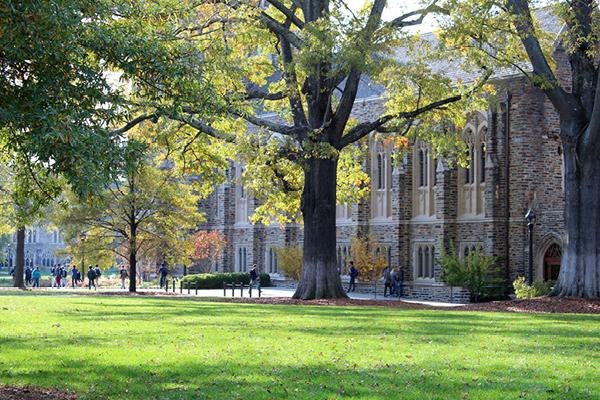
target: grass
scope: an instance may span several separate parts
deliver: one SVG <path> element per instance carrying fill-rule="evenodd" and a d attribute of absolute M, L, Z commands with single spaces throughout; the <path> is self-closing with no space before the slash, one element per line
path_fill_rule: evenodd
<path fill-rule="evenodd" d="M 84 399 L 394 399 L 597 399 L 600 394 L 600 317 L 585 315 L 537 315 L 400 310 L 383 308 L 251 305 L 204 302 L 180 298 L 144 298 L 0 293 L 0 384 L 22 385 L 26 384 L 72 390 Z"/>

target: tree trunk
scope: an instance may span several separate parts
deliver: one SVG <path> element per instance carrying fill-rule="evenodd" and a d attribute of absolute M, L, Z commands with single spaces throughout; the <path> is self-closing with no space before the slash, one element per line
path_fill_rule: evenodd
<path fill-rule="evenodd" d="M 328 159 L 313 159 L 309 160 L 304 168 L 305 181 L 301 206 L 304 222 L 304 239 L 302 272 L 300 281 L 293 298 L 298 299 L 348 298 L 342 286 L 336 263 L 336 185 L 337 161 Z"/>
<path fill-rule="evenodd" d="M 13 281 L 15 287 L 23 289 L 25 288 L 24 279 L 25 250 L 25 227 L 19 227 L 16 234 L 17 238 L 16 249 L 16 262 Z"/>
<path fill-rule="evenodd" d="M 600 237 L 598 233 L 600 226 L 600 154 L 591 148 L 576 150 L 576 146 L 564 143 L 565 197 L 565 219 L 566 237 L 558 280 L 554 289 L 554 295 L 575 297 L 592 298 L 600 298 Z"/>
<path fill-rule="evenodd" d="M 137 273 L 137 228 L 134 224 L 130 226 L 129 254 L 129 292 L 134 293 L 136 292 L 136 288 L 137 280 L 136 281 Z"/>

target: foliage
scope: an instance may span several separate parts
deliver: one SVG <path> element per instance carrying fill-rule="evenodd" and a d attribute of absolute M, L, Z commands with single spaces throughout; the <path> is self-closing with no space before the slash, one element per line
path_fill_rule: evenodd
<path fill-rule="evenodd" d="M 168 161 L 161 157 L 154 160 L 147 157 L 140 160 L 136 169 L 128 171 L 127 175 L 115 180 L 100 196 L 79 200 L 74 196 L 67 196 L 68 207 L 58 211 L 55 217 L 57 225 L 63 227 L 63 233 L 68 250 L 74 257 L 84 253 L 89 257 L 100 258 L 108 250 L 128 261 L 130 265 L 139 258 L 143 257 L 147 260 L 166 260 L 169 264 L 186 263 L 194 250 L 189 230 L 194 230 L 203 219 L 197 207 L 199 195 L 194 193 L 192 184 L 176 174 L 176 169 L 169 167 Z M 81 232 L 86 232 L 87 239 L 85 245 L 81 245 Z"/>
<path fill-rule="evenodd" d="M 501 400 L 522 398 L 574 400 L 593 399 L 600 390 L 599 372 L 594 366 L 600 340 L 600 317 L 596 315 L 507 313 L 398 309 L 383 307 L 319 307 L 312 305 L 273 305 L 203 302 L 198 299 L 123 296 L 11 295 L 0 292 L 1 313 L 0 336 L 12 344 L 2 348 L 0 384 L 70 390 L 82 400 L 142 400 L 160 397 L 181 400 L 230 398 L 233 390 L 240 398 L 249 400 L 294 398 L 299 400 L 350 399 L 446 399 Z"/>
<path fill-rule="evenodd" d="M 515 291 L 515 294 L 518 299 L 530 299 L 536 297 L 542 296 L 546 296 L 550 294 L 552 290 L 552 282 L 547 282 L 535 281 L 530 287 L 526 282 L 524 277 L 518 277 L 513 283 L 513 287 Z"/>
<path fill-rule="evenodd" d="M 486 256 L 482 248 L 478 247 L 474 250 L 470 251 L 464 258 L 457 253 L 456 246 L 451 245 L 451 253 L 442 252 L 439 262 L 443 270 L 443 275 L 442 279 L 450 286 L 460 286 L 469 290 L 471 294 L 471 300 L 475 302 L 486 296 L 488 287 L 493 286 L 498 284 L 497 279 L 494 278 L 493 274 L 497 259 L 493 256 Z"/>
<path fill-rule="evenodd" d="M 182 278 L 183 286 L 184 288 L 213 289 L 223 289 L 223 283 L 237 283 L 250 284 L 250 277 L 249 273 L 241 272 L 237 273 L 227 273 L 205 274 L 188 275 Z M 270 274 L 265 273 L 259 273 L 260 283 L 262 287 L 267 287 L 271 286 Z"/>
<path fill-rule="evenodd" d="M 278 259 L 278 266 L 279 268 L 287 278 L 294 280 L 299 280 L 302 270 L 303 254 L 303 250 L 301 246 L 295 245 L 297 246 L 288 246 L 278 247 L 274 249 Z"/>
<path fill-rule="evenodd" d="M 359 272 L 359 280 L 367 282 L 376 282 L 381 276 L 383 271 L 388 265 L 385 253 L 376 251 L 381 247 L 373 233 L 371 233 L 365 237 L 354 237 L 351 241 L 351 247 L 352 257 L 355 266 Z"/>
<path fill-rule="evenodd" d="M 224 235 L 218 231 L 212 231 L 202 230 L 194 233 L 193 238 L 194 251 L 192 257 L 196 261 L 212 262 L 220 258 L 227 244 L 227 241 Z"/>

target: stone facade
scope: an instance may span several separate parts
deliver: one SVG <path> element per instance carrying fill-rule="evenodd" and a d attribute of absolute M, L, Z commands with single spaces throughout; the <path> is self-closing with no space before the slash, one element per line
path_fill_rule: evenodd
<path fill-rule="evenodd" d="M 56 254 L 56 250 L 61 250 L 65 248 L 63 239 L 59 230 L 53 230 L 40 226 L 34 226 L 26 228 L 25 241 L 25 266 L 35 267 L 36 266 L 44 269 L 48 269 L 57 264 L 65 264 L 67 259 Z M 0 266 L 7 268 L 11 268 L 15 266 L 16 258 L 16 233 L 12 234 L 8 245 L 4 247 L 4 253 L 3 261 Z"/>

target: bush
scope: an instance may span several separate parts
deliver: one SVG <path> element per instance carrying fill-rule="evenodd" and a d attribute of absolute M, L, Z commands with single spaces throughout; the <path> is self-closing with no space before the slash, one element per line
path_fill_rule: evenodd
<path fill-rule="evenodd" d="M 489 298 L 494 294 L 489 291 L 497 287 L 499 283 L 497 278 L 493 277 L 493 268 L 496 263 L 496 258 L 492 256 L 486 256 L 480 247 L 473 251 L 463 258 L 458 255 L 455 247 L 452 245 L 452 252 L 448 254 L 444 252 L 441 256 L 440 261 L 443 271 L 442 279 L 450 286 L 460 286 L 469 290 L 471 294 L 471 301 L 476 302 Z"/>
<path fill-rule="evenodd" d="M 279 268 L 288 279 L 299 280 L 301 275 L 303 259 L 303 249 L 299 246 L 287 246 L 283 247 L 274 248 L 279 262 Z"/>
<path fill-rule="evenodd" d="M 549 295 L 552 290 L 553 283 L 549 281 L 547 282 L 535 281 L 531 287 L 525 281 L 525 277 L 518 277 L 513 283 L 513 287 L 515 291 L 515 294 L 518 299 L 530 299 L 536 297 Z"/>
<path fill-rule="evenodd" d="M 196 286 L 199 289 L 223 289 L 223 283 L 238 283 L 249 284 L 250 280 L 250 276 L 249 273 L 219 273 L 217 274 L 198 274 L 185 276 L 182 280 L 184 289 L 190 288 L 195 290 Z M 271 280 L 269 275 L 265 273 L 259 273 L 261 287 L 268 287 L 272 286 Z"/>

